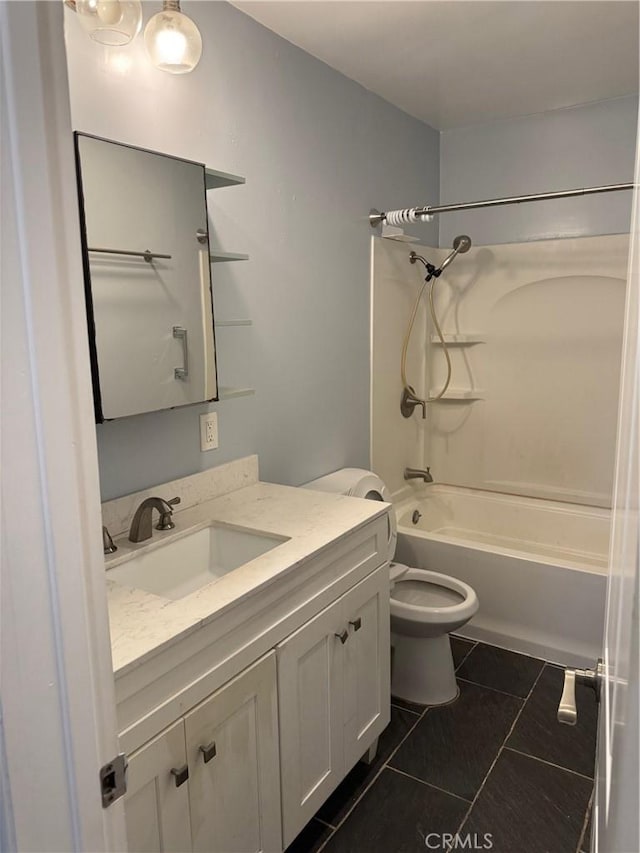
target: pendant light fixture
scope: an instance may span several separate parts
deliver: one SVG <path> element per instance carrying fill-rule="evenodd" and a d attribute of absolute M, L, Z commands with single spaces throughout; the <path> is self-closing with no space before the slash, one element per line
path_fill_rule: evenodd
<path fill-rule="evenodd" d="M 161 70 L 174 74 L 190 73 L 198 64 L 202 51 L 202 39 L 198 28 L 190 18 L 181 12 L 179 0 L 163 0 L 163 8 L 150 19 L 145 28 L 144 37 L 147 52 L 154 65 Z"/>
<path fill-rule="evenodd" d="M 111 46 L 122 46 L 127 44 L 140 32 L 142 21 L 142 9 L 140 0 L 75 0 L 74 6 L 81 24 L 95 42 Z"/>

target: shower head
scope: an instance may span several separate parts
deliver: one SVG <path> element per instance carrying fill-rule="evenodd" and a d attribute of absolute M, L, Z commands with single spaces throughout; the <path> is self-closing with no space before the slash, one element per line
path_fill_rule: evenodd
<path fill-rule="evenodd" d="M 457 235 L 453 242 L 453 250 L 445 259 L 442 263 L 439 269 L 438 274 L 442 273 L 458 254 L 460 254 L 468 252 L 472 245 L 471 240 L 467 235 Z"/>

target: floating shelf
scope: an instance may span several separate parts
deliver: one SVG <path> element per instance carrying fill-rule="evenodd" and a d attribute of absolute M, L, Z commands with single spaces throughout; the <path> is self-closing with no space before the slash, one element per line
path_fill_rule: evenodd
<path fill-rule="evenodd" d="M 483 399 L 484 392 L 478 389 L 449 388 L 443 397 L 438 400 L 434 400 L 431 402 L 441 402 L 443 403 L 451 401 L 468 401 L 470 402 Z M 440 389 L 430 389 L 430 397 L 436 396 Z"/>
<path fill-rule="evenodd" d="M 224 252 L 219 250 L 214 250 L 210 255 L 210 259 L 211 263 L 248 260 L 250 255 L 243 253 Z"/>
<path fill-rule="evenodd" d="M 244 184 L 246 181 L 245 177 L 206 167 L 205 168 L 205 181 L 206 189 L 213 189 Z"/>
<path fill-rule="evenodd" d="M 217 327 L 244 326 L 249 326 L 253 325 L 253 321 L 251 319 L 247 319 L 243 318 L 243 319 L 216 320 L 214 325 Z"/>
<path fill-rule="evenodd" d="M 485 342 L 484 339 L 479 335 L 475 333 L 459 334 L 460 333 L 447 334 L 443 333 L 444 340 L 447 345 L 460 346 L 471 345 Z M 431 335 L 431 343 L 435 345 L 442 345 L 440 338 L 436 335 Z"/>
<path fill-rule="evenodd" d="M 252 395 L 255 394 L 255 389 L 251 388 L 234 387 L 226 386 L 220 386 L 218 390 L 218 399 L 222 400 Z"/>

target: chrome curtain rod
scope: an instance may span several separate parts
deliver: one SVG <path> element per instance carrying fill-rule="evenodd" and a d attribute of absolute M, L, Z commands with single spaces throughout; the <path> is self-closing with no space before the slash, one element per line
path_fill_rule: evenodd
<path fill-rule="evenodd" d="M 378 226 L 381 222 L 386 221 L 394 225 L 399 225 L 417 221 L 435 214 L 481 208 L 524 203 L 538 201 L 565 198 L 634 189 L 635 184 L 632 182 L 568 190 L 499 198 L 472 202 L 420 207 L 390 211 L 386 213 L 372 210 L 369 216 L 369 220 L 372 227 Z"/>

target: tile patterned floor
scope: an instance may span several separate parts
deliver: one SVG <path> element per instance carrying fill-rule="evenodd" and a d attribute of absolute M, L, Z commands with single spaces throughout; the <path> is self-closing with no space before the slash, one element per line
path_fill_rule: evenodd
<path fill-rule="evenodd" d="M 560 726 L 555 719 L 562 683 L 562 670 L 544 661 L 452 636 L 452 648 L 460 692 L 457 702 L 434 709 L 392 699 L 391 722 L 380 739 L 378 754 L 372 766 L 358 764 L 289 847 L 286 853 L 409 853 L 452 849 L 438 844 L 438 836 L 446 832 L 464 838 L 470 833 L 479 850 L 485 833 L 491 833 L 492 853 L 588 853 L 590 844 L 590 816 L 594 772 L 597 708 L 592 690 L 581 685 L 576 686 L 580 715 L 577 727 Z"/>

